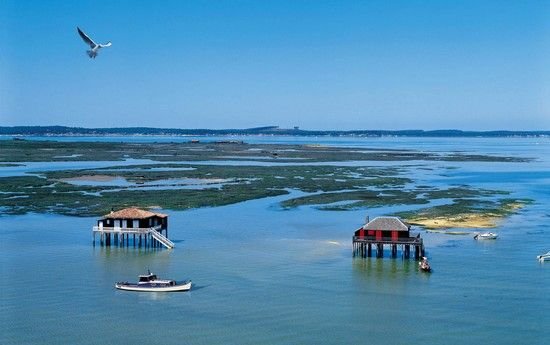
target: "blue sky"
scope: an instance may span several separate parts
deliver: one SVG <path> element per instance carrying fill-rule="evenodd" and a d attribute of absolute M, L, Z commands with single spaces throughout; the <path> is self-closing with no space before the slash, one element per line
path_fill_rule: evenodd
<path fill-rule="evenodd" d="M 0 125 L 60 125 L 90 127 L 136 126 L 191 128 L 244 128 L 267 125 L 296 126 L 306 129 L 441 129 L 488 130 L 493 129 L 550 130 L 550 2 L 542 1 L 153 1 L 29 1 L 1 0 L 0 5 Z M 97 59 L 91 60 L 85 54 L 86 46 L 76 34 L 77 25 L 98 42 L 113 41 L 113 46 L 101 51 Z"/>

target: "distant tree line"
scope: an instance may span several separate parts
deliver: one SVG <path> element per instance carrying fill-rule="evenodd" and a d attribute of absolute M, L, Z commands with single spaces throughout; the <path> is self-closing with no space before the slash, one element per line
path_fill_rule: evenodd
<path fill-rule="evenodd" d="M 125 135 L 156 135 L 160 136 L 195 135 L 278 135 L 301 136 L 356 136 L 375 137 L 390 136 L 413 137 L 534 137 L 545 137 L 550 136 L 550 131 L 509 131 L 505 130 L 489 131 L 436 130 L 347 130 L 304 130 L 296 128 L 292 129 L 284 129 L 277 126 L 268 126 L 243 129 L 191 129 L 169 128 L 135 127 L 91 128 L 56 126 L 0 126 L 0 135 L 68 136 L 96 136 Z"/>

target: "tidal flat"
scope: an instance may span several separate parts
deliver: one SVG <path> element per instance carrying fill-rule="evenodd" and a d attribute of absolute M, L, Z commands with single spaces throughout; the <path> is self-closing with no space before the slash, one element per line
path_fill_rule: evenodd
<path fill-rule="evenodd" d="M 163 326 L 162 344 L 287 344 L 352 344 L 365 342 L 365 334 L 383 344 L 458 344 L 469 343 L 544 344 L 550 335 L 547 325 L 549 302 L 540 288 L 550 285 L 549 266 L 536 260 L 536 256 L 549 251 L 550 140 L 537 138 L 315 138 L 238 137 L 245 141 L 267 141 L 283 149 L 294 150 L 296 141 L 313 147 L 337 146 L 342 158 L 317 162 L 295 159 L 282 162 L 280 158 L 231 158 L 239 155 L 215 153 L 219 159 L 165 161 L 165 156 L 142 158 L 131 156 L 118 160 L 86 161 L 84 152 L 57 152 L 54 161 L 17 161 L 0 169 L 1 266 L 5 277 L 1 283 L 0 344 L 131 343 L 151 339 L 150 325 L 155 322 Z M 449 219 L 471 213 L 494 218 L 499 236 L 497 241 L 476 241 L 463 221 L 433 230 L 415 225 L 412 231 L 421 233 L 434 272 L 428 275 L 419 271 L 416 261 L 399 258 L 352 258 L 351 236 L 367 217 L 404 213 L 410 222 L 418 216 L 434 220 L 437 213 Z M 91 228 L 101 214 L 126 203 L 154 207 L 169 215 L 170 238 L 176 245 L 175 250 L 92 246 Z M 148 269 L 166 278 L 193 279 L 193 291 L 180 294 L 133 294 L 114 289 L 115 281 L 132 281 Z M 442 158 L 455 151 L 470 156 L 510 157 L 514 162 L 431 160 L 342 160 L 346 150 L 416 154 Z M 117 149 L 119 141 L 190 140 L 186 138 L 48 137 L 60 141 L 110 141 L 109 147 Z M 237 144 L 241 147 L 261 147 L 254 144 Z M 523 208 L 517 208 L 513 200 L 519 200 Z"/>
<path fill-rule="evenodd" d="M 390 206 L 400 206 L 400 211 L 395 213 L 411 223 L 432 229 L 443 228 L 474 228 L 495 226 L 499 219 L 519 211 L 530 199 L 509 198 L 509 191 L 474 187 L 467 184 L 447 186 L 429 185 L 417 177 L 427 172 L 444 174 L 454 169 L 452 162 L 481 163 L 528 163 L 532 158 L 452 151 L 448 152 L 393 149 L 341 147 L 318 145 L 272 144 L 249 144 L 239 141 L 166 143 L 65 142 L 25 140 L 1 140 L 0 145 L 0 164 L 5 167 L 24 165 L 30 163 L 112 161 L 97 168 L 45 170 L 21 175 L 0 177 L 1 214 L 51 213 L 75 216 L 99 216 L 114 208 L 132 206 L 180 210 L 227 205 L 255 199 L 284 195 L 289 196 L 279 203 L 282 210 L 304 207 L 312 207 L 326 211 L 366 210 Z M 147 164 L 121 164 L 116 162 L 130 160 L 148 160 Z M 297 196 L 290 191 L 298 191 L 301 195 Z M 439 161 L 444 165 L 433 165 Z"/>

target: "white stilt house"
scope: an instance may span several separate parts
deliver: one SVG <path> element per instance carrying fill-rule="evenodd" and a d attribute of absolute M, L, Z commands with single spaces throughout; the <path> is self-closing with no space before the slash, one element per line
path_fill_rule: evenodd
<path fill-rule="evenodd" d="M 162 245 L 170 249 L 175 246 L 168 238 L 168 216 L 165 214 L 152 212 L 133 207 L 116 211 L 112 211 L 97 221 L 97 225 L 93 227 L 94 246 L 96 234 L 100 234 L 100 244 L 108 246 L 113 245 L 124 246 L 129 245 L 131 241 L 134 246 L 147 246 L 156 247 Z M 129 240 L 132 236 L 132 241 Z"/>

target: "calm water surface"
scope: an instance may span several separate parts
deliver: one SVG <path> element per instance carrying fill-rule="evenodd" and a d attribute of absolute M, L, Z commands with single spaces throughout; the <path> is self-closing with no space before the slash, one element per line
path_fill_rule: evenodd
<path fill-rule="evenodd" d="M 480 163 L 441 162 L 426 164 L 431 170 L 409 168 L 413 178 L 441 186 L 460 184 L 509 190 L 514 197 L 533 198 L 535 203 L 499 224 L 497 241 L 474 241 L 471 237 L 422 233 L 434 271 L 431 275 L 418 273 L 415 262 L 398 259 L 353 259 L 351 255 L 351 236 L 367 215 L 383 215 L 389 208 L 342 212 L 329 212 L 306 208 L 284 211 L 277 205 L 288 196 L 251 201 L 223 207 L 177 212 L 170 211 L 170 237 L 177 245 L 173 251 L 92 247 L 91 227 L 96 219 L 33 214 L 13 217 L 0 217 L 0 268 L 0 344 L 103 344 L 107 343 L 196 344 L 348 344 L 374 342 L 378 344 L 480 344 L 547 344 L 550 336 L 550 264 L 539 264 L 534 256 L 550 250 L 550 142 L 546 139 L 456 139 L 423 139 L 419 141 L 385 138 L 378 147 L 450 150 L 535 157 L 537 161 L 530 163 Z M 164 277 L 179 279 L 191 278 L 195 285 L 190 293 L 154 294 L 121 292 L 114 289 L 114 281 L 133 280 L 148 268 Z M 372 147 L 375 139 L 345 144 Z"/>

